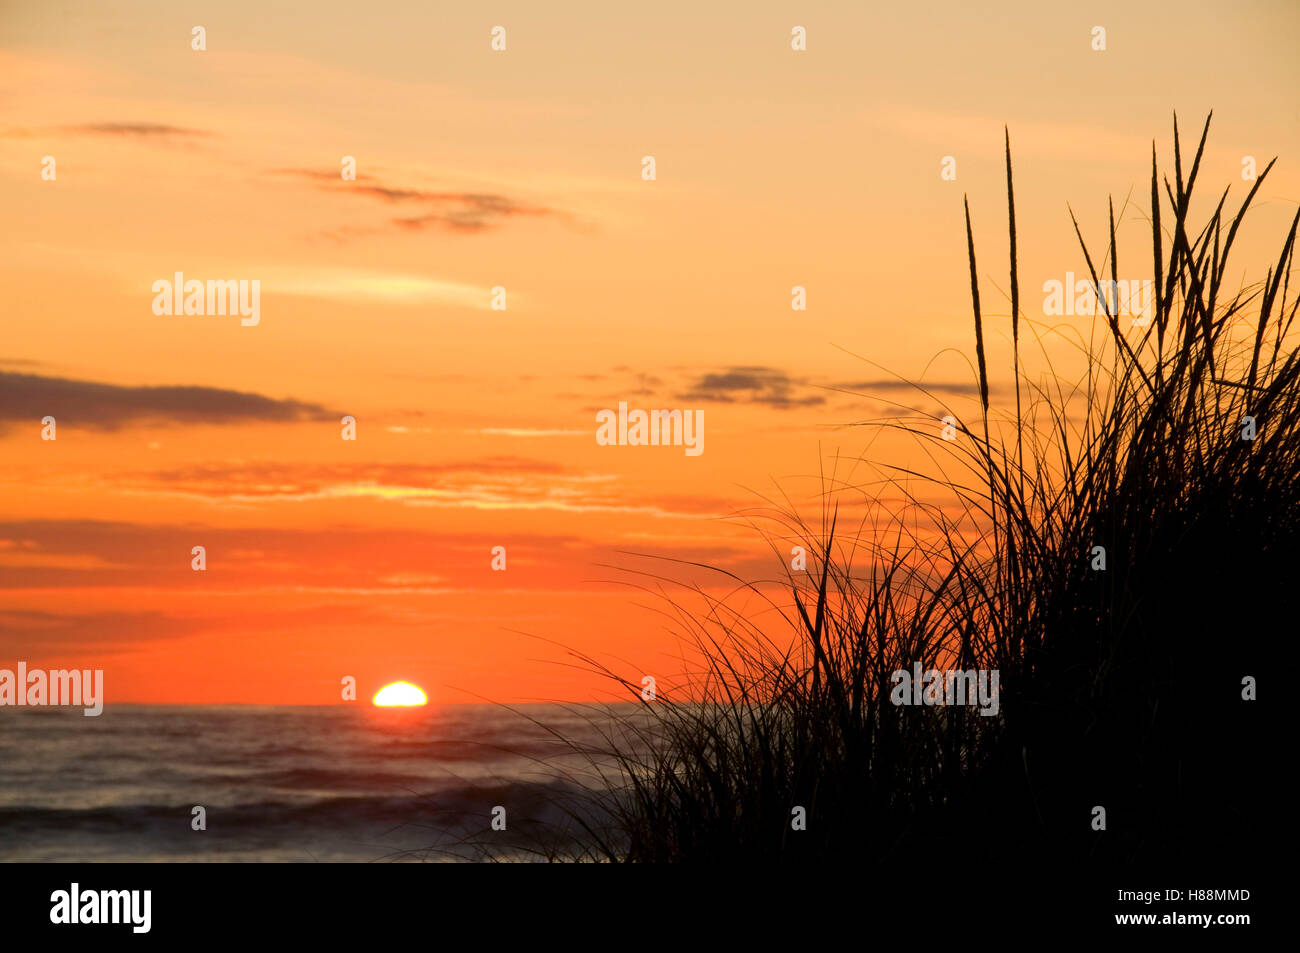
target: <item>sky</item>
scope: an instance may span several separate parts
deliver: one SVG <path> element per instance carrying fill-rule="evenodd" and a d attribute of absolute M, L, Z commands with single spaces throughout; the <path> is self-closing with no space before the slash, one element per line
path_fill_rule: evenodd
<path fill-rule="evenodd" d="M 973 418 L 977 406 L 962 196 L 970 200 L 996 405 L 1006 407 L 1010 349 L 1003 125 L 1013 143 L 1024 319 L 1065 364 L 1086 319 L 1044 314 L 1043 282 L 1085 270 L 1066 205 L 1094 244 L 1104 245 L 1107 196 L 1116 202 L 1122 278 L 1150 278 L 1148 199 L 1152 143 L 1172 168 L 1172 113 L 1191 142 L 1213 109 L 1201 194 L 1244 196 L 1243 157 L 1279 158 L 1234 251 L 1244 282 L 1259 278 L 1300 197 L 1300 68 L 1294 55 L 1300 10 L 1293 2 L 1002 4 L 985 11 L 957 1 L 876 9 L 859 3 L 597 4 L 233 3 L 3 3 L 0 13 L 0 559 L 0 667 L 103 668 L 108 702 L 333 704 L 347 675 L 364 697 L 396 678 L 421 684 L 435 702 L 607 699 L 612 687 L 568 654 L 586 652 L 628 672 L 670 676 L 688 666 L 649 572 L 727 592 L 733 584 L 682 563 L 707 563 L 749 580 L 779 577 L 783 565 L 743 515 L 780 500 L 817 518 L 831 472 L 844 481 L 846 506 L 868 507 L 898 494 L 880 481 L 881 466 L 909 464 L 916 448 L 868 424 L 912 413 Z M 703 411 L 705 451 L 597 444 L 596 413 L 628 406 Z M 185 278 L 259 281 L 258 324 L 230 315 L 155 314 L 155 281 Z M 206 570 L 192 569 L 192 547 L 206 547 Z M 794 287 L 806 289 L 806 310 L 791 309 Z"/>

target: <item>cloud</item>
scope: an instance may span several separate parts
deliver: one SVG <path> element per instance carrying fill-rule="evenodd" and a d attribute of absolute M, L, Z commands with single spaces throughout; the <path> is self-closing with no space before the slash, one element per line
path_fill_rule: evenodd
<path fill-rule="evenodd" d="M 155 386 L 133 387 L 55 377 L 0 371 L 0 428 L 21 421 L 35 425 L 46 415 L 54 416 L 60 425 L 106 431 L 116 431 L 128 423 L 145 420 L 196 423 L 228 423 L 248 421 L 285 422 L 328 419 L 336 415 L 317 404 L 290 399 L 280 400 L 253 393 L 201 386 Z"/>
<path fill-rule="evenodd" d="M 331 603 L 279 609 L 265 609 L 253 616 L 238 610 L 215 610 L 196 616 L 179 606 L 177 612 L 152 611 L 126 612 L 107 610 L 70 613 L 0 609 L 0 659 L 26 659 L 30 665 L 33 659 L 70 652 L 112 655 L 141 648 L 147 644 L 216 632 L 236 633 L 244 637 L 259 632 L 280 636 L 287 630 L 319 631 L 328 626 L 350 626 L 369 629 L 392 618 L 380 608 L 363 605 L 348 605 L 336 600 Z M 329 595 L 348 591 L 330 588 Z M 387 586 L 383 591 L 395 591 Z"/>
<path fill-rule="evenodd" d="M 13 545 L 0 554 L 0 595 L 10 608 L 0 604 L 0 647 L 5 635 L 26 634 L 33 645 L 49 644 L 37 630 L 54 624 L 36 613 L 77 616 L 99 605 L 105 612 L 176 612 L 192 622 L 205 614 L 230 614 L 236 627 L 295 603 L 292 594 L 443 596 L 485 589 L 499 592 L 500 581 L 483 570 L 492 546 L 501 541 L 498 533 L 410 528 L 365 528 L 347 524 L 310 529 L 262 525 L 227 527 L 199 524 L 146 524 L 89 520 L 0 521 L 0 537 Z M 565 533 L 535 533 L 512 530 L 509 545 L 512 568 L 532 567 L 511 580 L 512 587 L 553 591 L 559 582 L 582 589 L 597 584 L 592 578 L 592 566 L 612 562 L 621 545 Z M 670 542 L 677 557 L 717 543 L 684 530 Z M 200 579 L 190 567 L 196 539 L 207 547 L 208 567 Z M 129 641 L 134 634 L 129 624 L 97 634 L 85 623 L 88 638 L 113 635 Z M 617 509 L 611 504 L 585 510 L 600 515 Z M 77 599 L 53 596 L 56 591 L 83 593 Z M 129 600 L 113 593 L 129 590 L 138 594 Z M 669 508 L 682 501 L 669 497 L 661 502 Z M 299 605 L 323 606 L 314 598 Z M 650 512 L 645 506 L 627 512 Z"/>
<path fill-rule="evenodd" d="M 744 402 L 761 404 L 780 409 L 825 404 L 826 397 L 815 394 L 796 396 L 795 389 L 807 385 L 806 380 L 793 378 L 778 369 L 758 366 L 737 366 L 722 372 L 707 373 L 699 378 L 681 398 L 688 400 L 705 400 L 719 402 Z"/>
<path fill-rule="evenodd" d="M 58 127 L 62 131 L 76 134 L 148 139 L 186 139 L 211 137 L 213 133 L 200 130 L 155 123 L 131 122 L 109 122 Z"/>
<path fill-rule="evenodd" d="M 135 644 L 192 635 L 211 627 L 213 622 L 170 617 L 157 611 L 137 612 L 93 612 L 70 614 L 59 614 L 36 610 L 0 609 L 0 648 L 8 656 L 26 657 L 32 654 L 92 649 L 114 651 L 121 651 Z"/>
<path fill-rule="evenodd" d="M 483 477 L 524 480 L 566 475 L 566 468 L 553 462 L 523 457 L 502 455 L 438 464 L 404 463 L 293 464 L 259 461 L 236 464 L 201 464 L 162 471 L 153 470 L 122 473 L 118 478 L 128 486 L 139 486 L 138 481 L 158 481 L 171 491 L 210 495 L 289 496 L 318 495 L 338 487 L 408 488 L 444 486 L 456 478 Z M 591 475 L 579 474 L 585 481 Z"/>
<path fill-rule="evenodd" d="M 491 292 L 489 288 L 441 279 L 390 273 L 340 270 L 336 268 L 294 272 L 281 275 L 271 274 L 263 281 L 264 288 L 278 293 L 336 300 L 340 298 L 359 300 L 375 299 L 404 304 L 418 304 L 424 302 L 444 302 L 484 310 L 491 308 Z"/>
<path fill-rule="evenodd" d="M 726 500 L 695 495 L 646 499 L 644 494 L 626 488 L 615 474 L 576 471 L 548 461 L 509 456 L 494 456 L 435 465 L 394 463 L 286 464 L 267 462 L 198 465 L 167 470 L 139 470 L 97 474 L 96 486 L 112 493 L 141 494 L 223 504 L 256 505 L 331 502 L 365 502 L 403 506 L 452 508 L 488 511 L 551 511 L 573 513 L 635 513 L 661 517 L 715 516 L 729 507 Z M 0 549 L 0 565 L 7 554 Z"/>
<path fill-rule="evenodd" d="M 473 232 L 498 225 L 508 218 L 522 216 L 542 217 L 547 216 L 568 217 L 565 213 L 548 207 L 528 205 L 497 195 L 470 194 L 466 193 L 447 197 L 441 200 L 446 207 L 419 216 L 393 218 L 392 223 L 406 230 L 421 230 L 432 227 L 442 227 L 454 231 Z"/>
<path fill-rule="evenodd" d="M 338 173 L 309 169 L 275 169 L 275 174 L 299 178 L 316 183 L 322 190 L 374 197 L 391 203 L 406 201 L 433 201 L 445 194 L 412 189 L 396 188 L 380 185 L 374 177 L 366 174 L 359 174 L 354 181 L 343 180 Z"/>
<path fill-rule="evenodd" d="M 78 136 L 93 136 L 157 141 L 180 141 L 212 137 L 214 133 L 202 130 L 157 123 L 135 122 L 106 122 L 100 123 L 78 124 L 38 128 L 9 128 L 0 133 L 0 138 L 15 139 L 30 139 L 53 134 L 62 134 Z"/>
<path fill-rule="evenodd" d="M 590 430 L 564 429 L 510 428 L 481 428 L 465 432 L 494 436 L 502 436 L 526 438 L 541 438 L 559 436 L 590 436 Z"/>
<path fill-rule="evenodd" d="M 946 393 L 979 396 L 979 385 L 972 381 L 926 381 L 914 382 L 897 379 L 874 379 L 861 381 L 840 383 L 835 385 L 838 389 L 869 395 L 876 391 L 904 391 L 914 393 L 925 391 L 932 393 Z M 990 384 L 990 391 L 997 390 L 996 386 Z"/>
<path fill-rule="evenodd" d="M 569 213 L 551 207 L 523 202 L 498 193 L 436 191 L 399 187 L 382 183 L 373 176 L 361 173 L 353 181 L 344 181 L 338 173 L 307 169 L 277 169 L 274 173 L 299 178 L 315 183 L 320 189 L 337 194 L 358 195 L 379 200 L 386 204 L 412 203 L 426 206 L 427 210 L 417 215 L 401 216 L 390 219 L 391 224 L 406 230 L 415 231 L 438 227 L 461 232 L 475 232 L 500 225 L 514 217 L 554 217 L 570 220 Z M 333 234 L 338 238 L 350 233 L 347 228 Z M 362 230 L 352 229 L 352 234 L 364 234 Z"/>
<path fill-rule="evenodd" d="M 805 378 L 794 377 L 778 369 L 761 366 L 734 366 L 724 371 L 707 373 L 699 377 L 681 399 L 736 403 L 755 403 L 779 409 L 824 405 L 830 393 L 839 392 L 865 397 L 879 396 L 883 401 L 885 393 L 919 395 L 923 393 L 978 396 L 978 385 L 971 381 L 947 380 L 914 382 L 896 378 L 870 379 L 837 383 L 821 386 Z M 990 386 L 991 393 L 999 389 L 995 386 Z"/>

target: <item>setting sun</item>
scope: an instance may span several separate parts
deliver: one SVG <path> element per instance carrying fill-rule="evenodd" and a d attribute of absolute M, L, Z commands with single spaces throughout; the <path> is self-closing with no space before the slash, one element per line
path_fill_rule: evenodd
<path fill-rule="evenodd" d="M 373 697 L 373 705 L 381 707 L 410 706 L 419 706 L 427 704 L 427 696 L 423 690 L 407 682 L 395 682 L 384 687 Z"/>

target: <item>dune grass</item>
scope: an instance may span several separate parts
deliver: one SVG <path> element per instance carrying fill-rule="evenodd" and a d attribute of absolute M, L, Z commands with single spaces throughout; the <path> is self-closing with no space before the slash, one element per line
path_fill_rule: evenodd
<path fill-rule="evenodd" d="M 764 610 L 737 611 L 731 598 L 712 599 L 704 612 L 675 605 L 676 619 L 701 662 L 697 674 L 642 705 L 638 722 L 597 752 L 619 768 L 610 774 L 609 832 L 592 841 L 591 857 L 633 861 L 847 860 L 880 864 L 915 856 L 1059 861 L 1241 858 L 1269 835 L 1260 806 L 1274 763 L 1255 704 L 1242 698 L 1243 679 L 1282 663 L 1277 617 L 1300 556 L 1300 362 L 1288 343 L 1299 300 L 1288 291 L 1298 215 L 1261 283 L 1231 291 L 1227 258 L 1270 164 L 1229 219 L 1226 191 L 1198 229 L 1188 219 L 1210 119 L 1186 174 L 1176 117 L 1174 180 L 1160 174 L 1153 144 L 1150 211 L 1155 299 L 1145 328 L 1101 306 L 1102 336 L 1089 344 L 1084 377 L 1031 379 L 1021 368 L 1021 321 L 1010 137 L 1006 143 L 1015 417 L 991 411 L 972 223 L 965 207 L 981 414 L 947 441 L 935 420 L 892 422 L 929 448 L 944 477 L 899 473 L 907 511 L 845 531 L 829 492 L 821 526 L 809 527 L 790 509 L 768 536 L 775 556 L 788 565 L 789 539 L 801 540 L 810 556 L 807 572 L 787 571 L 784 594 L 732 577 Z M 985 718 L 973 707 L 897 706 L 890 701 L 891 673 L 916 661 L 928 668 L 995 669 L 1000 673 L 1000 712 Z M 1093 285 L 1119 276 L 1113 205 L 1105 254 L 1098 260 L 1074 223 Z M 961 504 L 957 518 L 906 489 L 919 479 Z M 640 699 L 642 685 L 586 659 Z M 794 808 L 807 811 L 806 830 L 791 829 Z M 1095 806 L 1106 808 L 1106 830 L 1094 830 Z M 1105 547 L 1105 570 L 1095 568 L 1094 547 Z"/>
<path fill-rule="evenodd" d="M 965 202 L 979 393 L 979 420 L 957 421 L 950 441 L 935 418 L 883 422 L 917 440 L 941 476 L 900 469 L 889 482 L 907 503 L 845 529 L 835 501 L 844 484 L 830 474 L 820 526 L 809 526 L 791 506 L 773 506 L 763 534 L 786 573 L 779 588 L 714 569 L 733 590 L 721 597 L 702 587 L 665 608 L 692 650 L 695 673 L 645 702 L 640 681 L 580 656 L 641 704 L 601 716 L 602 744 L 562 738 L 591 758 L 592 777 L 571 780 L 574 790 L 602 790 L 596 811 L 584 797 L 570 813 L 580 849 L 540 848 L 538 856 L 641 862 L 842 861 L 887 867 L 918 859 L 1057 864 L 1191 859 L 1241 864 L 1273 836 L 1266 805 L 1278 756 L 1265 745 L 1258 704 L 1242 699 L 1243 680 L 1286 662 L 1278 623 L 1300 555 L 1300 361 L 1288 342 L 1300 300 L 1288 290 L 1299 213 L 1260 283 L 1229 290 L 1228 254 L 1272 162 L 1229 219 L 1226 190 L 1198 229 L 1188 220 L 1210 118 L 1187 171 L 1175 116 L 1173 181 L 1159 172 L 1153 143 L 1150 204 L 1154 300 L 1144 328 L 1103 306 L 1080 378 L 1032 377 L 1021 368 L 1022 329 L 1036 326 L 1020 310 L 1011 144 L 1006 138 L 1014 413 L 992 410 L 972 220 Z M 900 706 L 891 702 L 892 672 L 922 666 L 998 671 L 1000 711 L 990 718 L 971 706 Z M 1119 279 L 1113 205 L 1104 255 L 1097 259 L 1075 226 L 1091 282 Z M 806 572 L 788 568 L 792 540 L 809 553 Z M 1106 808 L 1106 830 L 1093 829 L 1096 806 Z M 806 812 L 806 830 L 791 826 L 796 807 Z M 1105 547 L 1105 570 L 1096 568 L 1095 547 Z"/>

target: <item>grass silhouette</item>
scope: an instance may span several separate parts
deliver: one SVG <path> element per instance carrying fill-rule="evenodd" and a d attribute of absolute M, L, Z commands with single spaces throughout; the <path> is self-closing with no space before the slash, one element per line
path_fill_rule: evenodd
<path fill-rule="evenodd" d="M 589 859 L 655 862 L 846 860 L 883 866 L 918 857 L 1049 863 L 1245 860 L 1271 835 L 1262 805 L 1275 757 L 1265 746 L 1256 702 L 1243 700 L 1243 680 L 1281 663 L 1275 618 L 1300 554 L 1300 363 L 1287 341 L 1300 299 L 1288 293 L 1298 214 L 1261 283 L 1229 292 L 1226 265 L 1240 226 L 1272 162 L 1229 220 L 1225 192 L 1199 230 L 1188 219 L 1209 126 L 1209 117 L 1187 174 L 1174 117 L 1175 179 L 1159 175 L 1153 143 L 1150 212 L 1155 293 L 1146 327 L 1125 327 L 1103 294 L 1097 318 L 1105 332 L 1085 346 L 1086 370 L 1077 380 L 1033 379 L 1021 369 L 1021 326 L 1010 137 L 1006 142 L 1015 417 L 992 414 L 971 215 L 965 205 L 980 400 L 979 421 L 955 423 L 956 440 L 944 440 L 935 419 L 883 422 L 914 437 L 943 476 L 898 472 L 904 508 L 845 531 L 830 501 L 817 527 L 780 506 L 765 536 L 783 566 L 794 538 L 810 553 L 807 573 L 787 570 L 782 592 L 727 574 L 748 608 L 697 589 L 704 611 L 670 598 L 667 610 L 692 646 L 696 672 L 623 717 L 602 746 L 587 746 L 607 790 L 605 827 L 580 854 Z M 1000 712 L 985 718 L 973 707 L 897 706 L 890 701 L 891 673 L 920 661 L 923 667 L 998 670 Z M 1118 273 L 1113 204 L 1101 269 L 1074 222 L 1093 287 Z M 579 657 L 640 699 L 642 686 L 589 657 Z M 906 489 L 916 479 L 958 505 L 941 507 Z M 807 812 L 806 830 L 791 829 L 796 806 Z M 1106 808 L 1105 830 L 1092 826 L 1096 806 Z M 1105 547 L 1105 570 L 1094 568 L 1094 547 Z M 588 812 L 581 830 L 598 829 Z"/>

